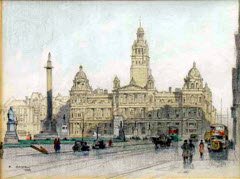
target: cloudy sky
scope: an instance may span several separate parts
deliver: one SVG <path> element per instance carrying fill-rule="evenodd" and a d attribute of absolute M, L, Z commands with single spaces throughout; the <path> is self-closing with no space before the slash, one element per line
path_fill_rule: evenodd
<path fill-rule="evenodd" d="M 112 89 L 112 81 L 115 75 L 119 76 L 122 85 L 129 83 L 131 57 L 131 46 L 135 38 L 140 16 L 150 50 L 150 64 L 156 83 L 156 87 L 159 91 L 168 90 L 168 87 L 178 88 L 183 86 L 184 79 L 195 61 L 204 81 L 208 83 L 213 93 L 213 101 L 216 108 L 220 109 L 221 97 L 223 102 L 223 109 L 230 107 L 232 102 L 231 71 L 235 61 L 235 53 L 234 34 L 237 30 L 238 10 L 238 1 L 209 1 L 199 2 L 188 1 L 136 2 L 69 2 L 45 2 L 17 2 L 3 1 L 3 66 L 4 88 L 4 101 L 13 96 L 18 99 L 22 99 L 34 92 L 46 93 L 46 74 L 45 67 L 48 51 L 52 53 L 53 71 L 53 95 L 59 94 L 68 95 L 72 85 L 72 81 L 81 64 L 90 81 L 90 85 L 94 88 L 101 88 Z"/>

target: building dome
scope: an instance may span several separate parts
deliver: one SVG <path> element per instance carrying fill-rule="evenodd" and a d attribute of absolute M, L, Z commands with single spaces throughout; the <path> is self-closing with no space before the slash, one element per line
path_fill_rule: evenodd
<path fill-rule="evenodd" d="M 79 73 L 78 71 L 75 77 L 75 80 L 82 80 L 80 79 L 86 80 L 87 78 L 86 74 L 84 73 L 82 69 L 83 68 L 80 64 L 79 71 Z"/>
<path fill-rule="evenodd" d="M 192 69 L 189 71 L 188 76 L 194 78 L 201 78 L 200 72 L 199 71 L 196 67 L 196 63 L 194 61 Z"/>
<path fill-rule="evenodd" d="M 144 29 L 140 26 L 137 31 L 137 34 L 144 34 Z"/>

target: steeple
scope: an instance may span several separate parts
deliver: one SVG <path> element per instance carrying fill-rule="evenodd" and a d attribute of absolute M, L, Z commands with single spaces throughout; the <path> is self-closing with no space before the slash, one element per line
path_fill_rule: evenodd
<path fill-rule="evenodd" d="M 141 27 L 141 17 L 140 15 L 139 22 L 139 27 Z"/>
<path fill-rule="evenodd" d="M 134 79 L 132 78 L 130 82 L 130 85 L 136 85 L 136 83 Z"/>
<path fill-rule="evenodd" d="M 196 62 L 194 60 L 193 64 L 193 68 L 196 68 Z"/>
<path fill-rule="evenodd" d="M 120 81 L 118 77 L 116 75 L 113 81 L 113 89 L 121 88 L 120 87 Z"/>
<path fill-rule="evenodd" d="M 141 20 L 139 23 L 139 27 L 137 31 L 137 41 L 139 42 L 140 41 L 144 41 L 144 30 L 142 26 L 141 25 Z"/>

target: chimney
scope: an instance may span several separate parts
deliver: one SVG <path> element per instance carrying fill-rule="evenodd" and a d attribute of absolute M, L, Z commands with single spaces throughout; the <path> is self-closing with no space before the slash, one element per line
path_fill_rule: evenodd
<path fill-rule="evenodd" d="M 172 91 L 172 87 L 169 87 L 169 93 L 173 92 Z"/>

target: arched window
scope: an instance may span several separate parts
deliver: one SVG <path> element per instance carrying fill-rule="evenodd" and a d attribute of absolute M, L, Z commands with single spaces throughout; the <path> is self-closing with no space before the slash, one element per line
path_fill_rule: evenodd
<path fill-rule="evenodd" d="M 199 102 L 201 103 L 202 102 L 202 98 L 200 96 L 199 98 Z"/>
<path fill-rule="evenodd" d="M 194 84 L 192 82 L 191 84 L 191 88 L 193 89 L 194 88 Z"/>
<path fill-rule="evenodd" d="M 194 100 L 194 96 L 191 96 L 191 101 L 193 104 Z"/>
<path fill-rule="evenodd" d="M 151 112 L 150 114 L 149 112 L 148 117 L 151 118 L 152 116 Z"/>
<path fill-rule="evenodd" d="M 141 133 L 144 134 L 145 134 L 146 130 L 145 132 L 145 127 L 142 127 L 142 129 Z"/>
<path fill-rule="evenodd" d="M 152 82 L 149 82 L 149 88 L 152 88 Z"/>
<path fill-rule="evenodd" d="M 196 83 L 196 88 L 198 88 L 198 83 Z"/>
<path fill-rule="evenodd" d="M 149 101 L 151 104 L 153 102 L 153 98 L 154 97 L 150 96 Z"/>
<path fill-rule="evenodd" d="M 144 109 L 142 107 L 141 112 L 141 116 L 143 119 L 144 115 Z"/>

